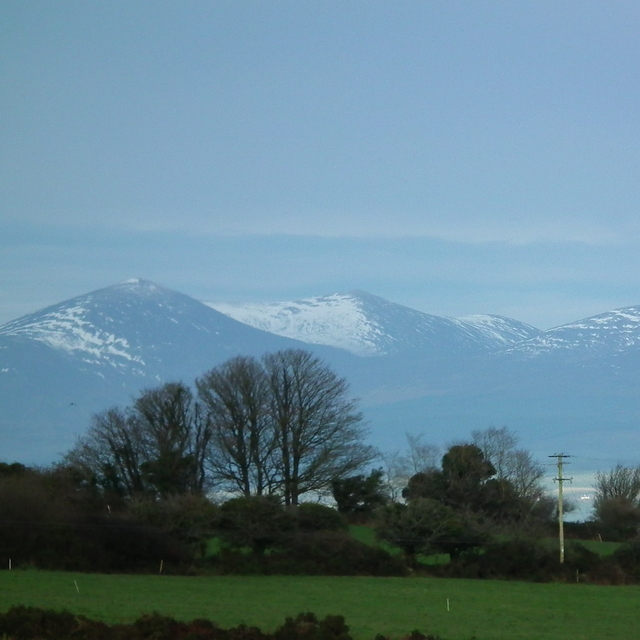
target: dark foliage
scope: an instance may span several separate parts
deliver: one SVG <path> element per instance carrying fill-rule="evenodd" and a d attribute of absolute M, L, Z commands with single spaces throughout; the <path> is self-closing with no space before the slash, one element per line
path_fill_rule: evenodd
<path fill-rule="evenodd" d="M 188 493 L 180 495 L 174 495 L 165 499 L 155 500 L 151 499 L 134 501 L 129 505 L 128 512 L 141 522 L 162 532 L 180 543 L 188 546 L 195 554 L 204 555 L 208 541 L 215 533 L 215 526 L 218 508 L 204 496 Z"/>
<path fill-rule="evenodd" d="M 226 630 L 207 620 L 199 619 L 186 623 L 156 613 L 143 616 L 133 623 L 109 626 L 82 616 L 76 616 L 66 611 L 60 612 L 16 605 L 6 613 L 0 615 L 0 635 L 17 640 L 67 640 L 71 638 L 79 640 L 353 640 L 343 616 L 327 616 L 320 621 L 313 613 L 302 613 L 294 618 L 287 618 L 284 624 L 271 634 L 264 633 L 259 628 L 242 625 Z M 415 630 L 405 640 L 439 640 L 433 636 L 426 636 Z M 384 636 L 378 635 L 376 639 L 384 640 Z"/>
<path fill-rule="evenodd" d="M 25 473 L 29 470 L 25 465 L 16 462 L 12 463 L 8 463 L 0 462 L 0 478 L 11 476 L 20 475 Z"/>
<path fill-rule="evenodd" d="M 292 511 L 297 529 L 303 532 L 322 531 L 346 531 L 348 527 L 347 521 L 341 513 L 330 507 L 316 503 L 302 503 Z"/>
<path fill-rule="evenodd" d="M 323 620 L 319 622 L 315 614 L 309 612 L 304 614 L 299 614 L 295 619 L 288 617 L 285 622 L 273 635 L 274 640 L 351 640 L 349 633 L 349 628 L 346 624 L 343 616 L 328 616 Z"/>
<path fill-rule="evenodd" d="M 247 554 L 237 550 L 225 549 L 216 556 L 205 560 L 201 564 L 205 569 L 222 574 L 267 575 L 354 575 L 397 576 L 406 575 L 406 568 L 402 560 L 377 547 L 371 547 L 352 538 L 347 533 L 324 531 L 291 534 L 279 549 L 263 555 Z"/>
<path fill-rule="evenodd" d="M 130 517 L 109 513 L 94 497 L 90 490 L 78 486 L 63 468 L 46 471 L 31 470 L 0 479 L 0 557 L 5 565 L 10 557 L 14 566 L 34 566 L 44 569 L 56 569 L 111 572 L 156 571 L 161 559 L 168 567 L 188 562 L 191 558 L 186 549 L 159 530 L 142 524 Z"/>
<path fill-rule="evenodd" d="M 640 541 L 636 541 L 626 544 L 618 548 L 613 554 L 611 560 L 616 564 L 623 569 L 629 582 L 640 583 Z"/>
<path fill-rule="evenodd" d="M 403 493 L 403 497 L 409 501 L 421 498 L 436 500 L 458 512 L 473 514 L 477 522 L 490 522 L 492 526 L 500 526 L 518 522 L 531 515 L 536 504 L 535 500 L 520 496 L 515 487 L 508 479 L 494 477 L 496 472 L 492 464 L 486 459 L 480 448 L 472 444 L 452 446 L 443 457 L 441 470 L 434 469 L 418 473 L 411 477 Z"/>
<path fill-rule="evenodd" d="M 558 551 L 531 540 L 512 540 L 504 542 L 491 544 L 482 549 L 464 554 L 447 565 L 442 565 L 433 569 L 437 575 L 470 578 L 519 580 L 542 582 L 561 580 L 573 582 L 586 579 L 586 574 L 599 566 L 602 561 L 599 556 L 578 543 L 567 545 L 565 552 L 565 562 L 561 565 Z"/>
<path fill-rule="evenodd" d="M 61 523 L 33 522 L 28 523 L 0 522 L 0 556 L 3 560 L 11 558 L 14 566 L 33 566 L 42 569 L 51 569 L 106 572 L 140 572 L 157 571 L 161 559 L 168 568 L 190 563 L 191 557 L 187 550 L 157 529 L 146 527 L 125 518 L 87 517 Z"/>
<path fill-rule="evenodd" d="M 599 499 L 597 507 L 597 523 L 599 524 L 604 535 L 607 540 L 623 542 L 631 540 L 639 535 L 640 529 L 640 506 L 635 502 L 624 497 L 611 497 L 613 498 Z"/>
<path fill-rule="evenodd" d="M 295 573 L 325 575 L 358 575 L 391 576 L 404 575 L 406 570 L 401 560 L 392 556 L 380 547 L 372 547 L 356 540 L 344 533 L 324 531 L 297 535 L 288 542 L 286 550 L 286 563 Z"/>
<path fill-rule="evenodd" d="M 363 521 L 371 517 L 375 509 L 385 504 L 387 500 L 383 485 L 383 473 L 381 469 L 371 471 L 368 476 L 360 475 L 351 476 L 343 479 L 335 479 L 332 483 L 332 493 L 337 505 L 339 512 L 353 521 Z"/>
<path fill-rule="evenodd" d="M 285 534 L 293 529 L 294 524 L 292 515 L 282 507 L 277 498 L 269 496 L 244 496 L 238 498 L 234 498 L 222 504 L 218 511 L 215 522 L 215 530 L 227 546 L 236 549 L 250 548 L 255 555 L 263 555 L 267 549 L 273 548 L 281 543 Z"/>
<path fill-rule="evenodd" d="M 378 510 L 376 514 L 376 535 L 380 539 L 398 547 L 404 551 L 406 562 L 409 567 L 416 568 L 416 555 L 420 553 L 427 555 L 435 553 L 447 553 L 455 557 L 468 550 L 482 545 L 487 541 L 487 537 L 465 513 L 458 511 L 434 499 L 422 498 L 414 498 L 406 504 L 391 503 Z"/>

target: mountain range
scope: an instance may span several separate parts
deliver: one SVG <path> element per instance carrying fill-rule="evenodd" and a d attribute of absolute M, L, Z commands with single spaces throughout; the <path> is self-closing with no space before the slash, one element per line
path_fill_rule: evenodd
<path fill-rule="evenodd" d="M 494 351 L 538 335 L 540 331 L 528 325 L 502 316 L 480 315 L 463 318 L 448 318 L 427 314 L 396 304 L 362 291 L 309 298 L 293 302 L 254 304 L 207 303 L 213 308 L 243 323 L 268 332 L 312 344 L 327 345 L 343 349 L 360 356 L 383 356 L 415 350 L 446 354 Z"/>
<path fill-rule="evenodd" d="M 640 453 L 640 307 L 627 307 L 544 331 L 513 319 L 492 315 L 449 318 L 423 313 L 359 291 L 280 303 L 258 304 L 205 303 L 147 281 L 132 280 L 76 297 L 0 326 L 0 459 L 47 464 L 72 446 L 75 436 L 88 428 L 93 414 L 116 404 L 127 404 L 139 391 L 173 379 L 188 382 L 235 354 L 255 355 L 286 348 L 305 348 L 314 352 L 348 380 L 370 426 L 372 442 L 384 449 L 402 448 L 405 432 L 424 433 L 427 440 L 442 444 L 467 437 L 472 429 L 507 425 L 519 434 L 524 445 L 540 456 L 565 451 L 607 469 Z"/>

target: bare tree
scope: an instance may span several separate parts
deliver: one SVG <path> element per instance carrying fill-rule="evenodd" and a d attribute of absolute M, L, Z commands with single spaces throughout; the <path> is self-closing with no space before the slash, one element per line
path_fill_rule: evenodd
<path fill-rule="evenodd" d="M 267 376 L 260 362 L 251 357 L 236 357 L 211 370 L 196 381 L 199 397 L 206 412 L 212 435 L 208 458 L 208 464 L 213 478 L 232 491 L 239 491 L 246 496 L 271 493 L 274 488 L 276 470 L 273 456 L 275 441 L 269 409 Z"/>
<path fill-rule="evenodd" d="M 267 355 L 261 360 L 237 357 L 213 369 L 196 381 L 199 397 L 197 402 L 190 389 L 181 383 L 171 383 L 145 391 L 126 410 L 114 409 L 96 416 L 90 430 L 67 455 L 67 461 L 125 497 L 142 494 L 163 499 L 182 493 L 203 493 L 211 479 L 222 483 L 224 489 L 249 496 L 279 493 L 287 505 L 297 505 L 300 495 L 310 492 L 330 492 L 332 482 L 357 473 L 378 455 L 376 451 L 363 443 L 366 432 L 354 401 L 348 398 L 348 384 L 315 356 L 305 351 L 289 350 Z"/>
<path fill-rule="evenodd" d="M 143 459 L 140 443 L 142 439 L 138 425 L 127 413 L 116 407 L 93 416 L 93 423 L 87 434 L 79 437 L 73 449 L 66 454 L 65 461 L 81 471 L 88 478 L 94 479 L 108 491 L 125 496 L 130 496 L 144 492 L 144 484 L 141 466 Z"/>
<path fill-rule="evenodd" d="M 149 484 L 163 497 L 173 494 L 188 493 L 202 493 L 205 488 L 206 476 L 204 466 L 205 455 L 211 435 L 209 426 L 203 423 L 200 408 L 195 402 L 191 390 L 182 383 L 168 383 L 160 387 L 144 391 L 133 404 L 133 419 L 138 422 L 142 438 L 141 447 L 145 460 L 142 465 Z"/>
<path fill-rule="evenodd" d="M 607 473 L 598 473 L 595 478 L 595 485 L 594 514 L 599 521 L 612 533 L 619 539 L 623 540 L 635 537 L 640 529 L 640 467 L 626 467 L 619 464 Z"/>
<path fill-rule="evenodd" d="M 422 472 L 437 468 L 442 454 L 440 447 L 423 441 L 423 434 L 411 434 L 405 432 L 408 448 L 406 458 L 412 475 L 416 473 Z"/>
<path fill-rule="evenodd" d="M 79 438 L 75 446 L 65 457 L 68 462 L 97 478 L 98 482 L 124 496 L 149 493 L 163 497 L 178 493 L 203 493 L 206 487 L 204 460 L 210 437 L 209 429 L 202 421 L 201 414 L 189 389 L 180 383 L 168 383 L 158 388 L 144 391 L 127 411 L 114 408 L 94 416 L 92 427 L 86 435 Z"/>
<path fill-rule="evenodd" d="M 394 502 L 399 501 L 402 496 L 402 492 L 413 475 L 438 468 L 441 456 L 441 449 L 436 445 L 423 442 L 423 434 L 411 434 L 406 432 L 407 449 L 403 452 L 399 451 L 389 452 L 382 455 L 383 469 L 385 479 L 384 483 L 389 499 Z"/>
<path fill-rule="evenodd" d="M 596 508 L 601 501 L 612 499 L 623 499 L 631 503 L 640 504 L 640 467 L 626 467 L 621 464 L 617 464 L 612 470 L 607 473 L 600 472 L 596 474 L 594 487 L 596 491 L 594 502 Z"/>
<path fill-rule="evenodd" d="M 328 490 L 333 480 L 353 474 L 375 458 L 376 454 L 372 448 L 363 444 L 365 434 L 361 413 L 357 411 L 353 400 L 348 399 L 348 384 L 311 353 L 301 350 L 286 350 L 264 356 L 263 360 L 269 387 L 270 412 L 275 435 L 282 491 L 286 505 L 297 505 L 299 496 L 310 491 Z"/>
<path fill-rule="evenodd" d="M 491 427 L 484 430 L 473 430 L 472 435 L 472 442 L 481 449 L 486 459 L 492 463 L 495 469 L 497 479 L 509 481 L 520 497 L 536 499 L 544 493 L 540 482 L 544 476 L 544 467 L 534 459 L 530 452 L 523 449 L 517 449 L 518 438 L 514 432 L 505 427 L 499 428 Z"/>
<path fill-rule="evenodd" d="M 386 452 L 381 454 L 382 468 L 384 474 L 383 479 L 384 486 L 387 496 L 391 502 L 399 502 L 402 498 L 402 492 L 412 474 L 408 464 L 406 464 L 406 457 L 399 451 Z"/>
<path fill-rule="evenodd" d="M 518 443 L 518 439 L 516 435 L 506 427 L 498 428 L 492 427 L 482 430 L 476 430 L 472 431 L 472 442 L 481 449 L 486 459 L 490 460 L 496 471 L 496 476 L 500 478 L 506 478 L 511 472 L 510 464 L 511 462 L 510 458 Z"/>

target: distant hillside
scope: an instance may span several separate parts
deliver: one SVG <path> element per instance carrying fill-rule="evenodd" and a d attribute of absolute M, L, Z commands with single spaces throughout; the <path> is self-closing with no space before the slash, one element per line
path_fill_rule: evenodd
<path fill-rule="evenodd" d="M 388 301 L 366 292 L 356 291 L 348 293 L 309 298 L 297 301 L 258 304 L 254 303 L 241 304 L 207 303 L 213 308 L 247 325 L 279 335 L 313 344 L 328 345 L 345 349 L 360 356 L 390 355 L 417 349 L 429 353 L 464 353 L 492 351 L 538 335 L 540 331 L 526 324 L 502 316 L 480 315 L 457 319 L 426 314 Z"/>
<path fill-rule="evenodd" d="M 85 294 L 0 326 L 0 459 L 48 463 L 70 447 L 75 436 L 88 428 L 92 414 L 116 404 L 125 404 L 142 389 L 175 379 L 191 384 L 196 376 L 235 355 L 256 355 L 287 348 L 305 348 L 314 352 L 347 379 L 371 429 L 372 442 L 385 449 L 402 448 L 405 431 L 424 433 L 427 440 L 440 443 L 467 437 L 472 429 L 507 425 L 519 433 L 525 446 L 546 456 L 561 449 L 607 468 L 640 452 L 640 306 L 619 309 L 542 332 L 518 321 L 493 315 L 445 318 L 412 310 L 367 293 L 355 292 L 268 305 L 206 305 L 185 295 L 143 280 L 133 280 Z"/>

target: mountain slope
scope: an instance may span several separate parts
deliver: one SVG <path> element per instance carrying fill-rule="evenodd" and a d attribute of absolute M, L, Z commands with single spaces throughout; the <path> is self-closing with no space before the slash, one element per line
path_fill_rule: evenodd
<path fill-rule="evenodd" d="M 246 326 L 185 295 L 142 280 L 132 280 L 86 294 L 23 317 L 0 327 L 0 340 L 11 337 L 38 343 L 74 360 L 78 366 L 102 376 L 118 373 L 147 377 L 192 375 L 194 371 L 211 366 L 238 353 L 253 355 L 269 350 L 297 346 L 290 341 Z"/>
<path fill-rule="evenodd" d="M 181 380 L 191 384 L 196 376 L 229 358 L 240 354 L 258 356 L 266 352 L 287 348 L 302 348 L 304 344 L 257 330 L 236 321 L 185 295 L 142 280 L 133 280 L 83 295 L 18 319 L 0 327 L 0 445 L 0 451 L 12 450 L 17 458 L 30 461 L 65 450 L 70 445 L 73 433 L 85 430 L 89 426 L 91 414 L 115 404 L 126 403 L 142 388 L 155 386 L 164 381 Z M 30 454 L 38 450 L 35 458 Z"/>
<path fill-rule="evenodd" d="M 640 349 L 640 306 L 631 306 L 596 315 L 548 330 L 533 338 L 513 347 L 510 352 L 524 357 L 533 358 L 551 354 L 571 355 L 577 358 L 609 357 Z"/>
<path fill-rule="evenodd" d="M 95 291 L 10 322 L 0 328 L 0 458 L 31 463 L 49 463 L 73 444 L 74 435 L 87 430 L 92 414 L 116 404 L 127 404 L 140 389 L 177 379 L 191 384 L 196 376 L 234 355 L 256 355 L 289 347 L 311 349 L 348 380 L 372 429 L 374 444 L 392 449 L 402 448 L 403 432 L 422 432 L 433 442 L 467 437 L 471 430 L 504 423 L 522 434 L 523 444 L 553 451 L 581 447 L 586 454 L 615 456 L 621 442 L 626 452 L 640 447 L 640 306 L 620 309 L 543 332 L 508 318 L 481 316 L 453 319 L 421 313 L 368 294 L 355 292 L 274 305 L 215 306 L 219 311 L 182 294 L 138 279 Z"/>
<path fill-rule="evenodd" d="M 213 308 L 245 324 L 280 335 L 314 344 L 330 345 L 344 349 L 361 356 L 391 355 L 417 350 L 432 356 L 450 354 L 467 355 L 495 350 L 535 336 L 541 332 L 530 326 L 504 317 L 487 315 L 456 319 L 431 315 L 402 306 L 364 292 L 355 291 L 350 293 L 308 298 L 292 302 L 252 304 L 207 303 Z"/>

